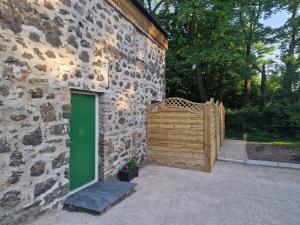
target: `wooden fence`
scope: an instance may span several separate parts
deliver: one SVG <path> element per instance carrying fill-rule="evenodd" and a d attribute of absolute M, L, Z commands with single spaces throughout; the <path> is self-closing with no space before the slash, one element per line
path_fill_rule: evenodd
<path fill-rule="evenodd" d="M 190 169 L 201 170 L 211 172 L 218 151 L 223 142 L 225 129 L 224 122 L 225 116 L 223 104 L 218 102 L 215 103 L 213 99 L 205 103 L 195 103 L 179 98 L 170 98 L 161 102 L 149 105 L 147 131 L 149 155 L 149 161 L 156 164 Z"/>

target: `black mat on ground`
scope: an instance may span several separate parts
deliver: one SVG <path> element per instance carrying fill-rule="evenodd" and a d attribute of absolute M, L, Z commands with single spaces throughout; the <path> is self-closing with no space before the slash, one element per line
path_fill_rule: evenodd
<path fill-rule="evenodd" d="M 83 189 L 72 195 L 67 198 L 64 203 L 64 209 L 71 211 L 81 211 L 96 214 L 100 214 L 129 195 L 134 192 L 134 188 L 137 184 L 132 183 L 113 180 L 115 181 L 100 181 L 95 183 L 88 187 Z"/>

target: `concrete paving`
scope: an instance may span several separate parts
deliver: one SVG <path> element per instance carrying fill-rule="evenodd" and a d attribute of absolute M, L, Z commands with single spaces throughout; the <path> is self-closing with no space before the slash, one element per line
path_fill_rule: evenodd
<path fill-rule="evenodd" d="M 244 162 L 248 159 L 247 152 L 247 143 L 246 141 L 236 140 L 231 140 L 225 139 L 223 144 L 220 149 L 217 156 L 218 159 L 227 160 L 229 161 Z"/>
<path fill-rule="evenodd" d="M 300 217 L 300 170 L 256 166 L 234 163 L 217 161 L 212 173 L 157 166 L 148 166 L 142 169 L 139 177 L 133 180 L 137 183 L 136 192 L 126 199 L 110 209 L 102 215 L 96 216 L 83 213 L 72 213 L 65 211 L 59 211 L 51 215 L 47 215 L 31 225 L 138 225 L 252 225 L 299 225 Z"/>

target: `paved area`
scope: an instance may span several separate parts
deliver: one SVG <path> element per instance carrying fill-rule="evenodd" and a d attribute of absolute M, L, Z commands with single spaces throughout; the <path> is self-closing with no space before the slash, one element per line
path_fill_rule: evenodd
<path fill-rule="evenodd" d="M 247 156 L 247 146 L 246 141 L 236 140 L 231 140 L 225 139 L 223 144 L 220 149 L 217 156 L 219 159 L 223 159 L 235 161 L 246 161 L 248 157 Z"/>
<path fill-rule="evenodd" d="M 136 190 L 138 191 L 102 215 L 97 216 L 81 213 L 72 213 L 65 211 L 60 211 L 44 217 L 32 224 L 37 225 L 139 225 L 256 225 L 299 225 L 300 217 L 300 170 L 256 166 L 234 163 L 217 161 L 212 173 L 211 173 L 156 166 L 148 166 L 141 170 L 140 176 L 133 181 L 138 184 Z"/>

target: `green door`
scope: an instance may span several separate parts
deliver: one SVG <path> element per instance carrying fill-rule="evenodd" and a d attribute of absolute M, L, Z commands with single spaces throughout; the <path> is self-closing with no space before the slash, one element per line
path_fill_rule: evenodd
<path fill-rule="evenodd" d="M 95 178 L 95 127 L 96 115 L 95 111 L 96 109 L 95 104 L 96 96 L 92 95 L 86 95 L 82 94 L 72 93 L 71 98 L 71 108 L 70 131 L 70 137 L 71 141 L 70 152 L 70 189 L 73 190 L 82 186 L 94 180 Z"/>

